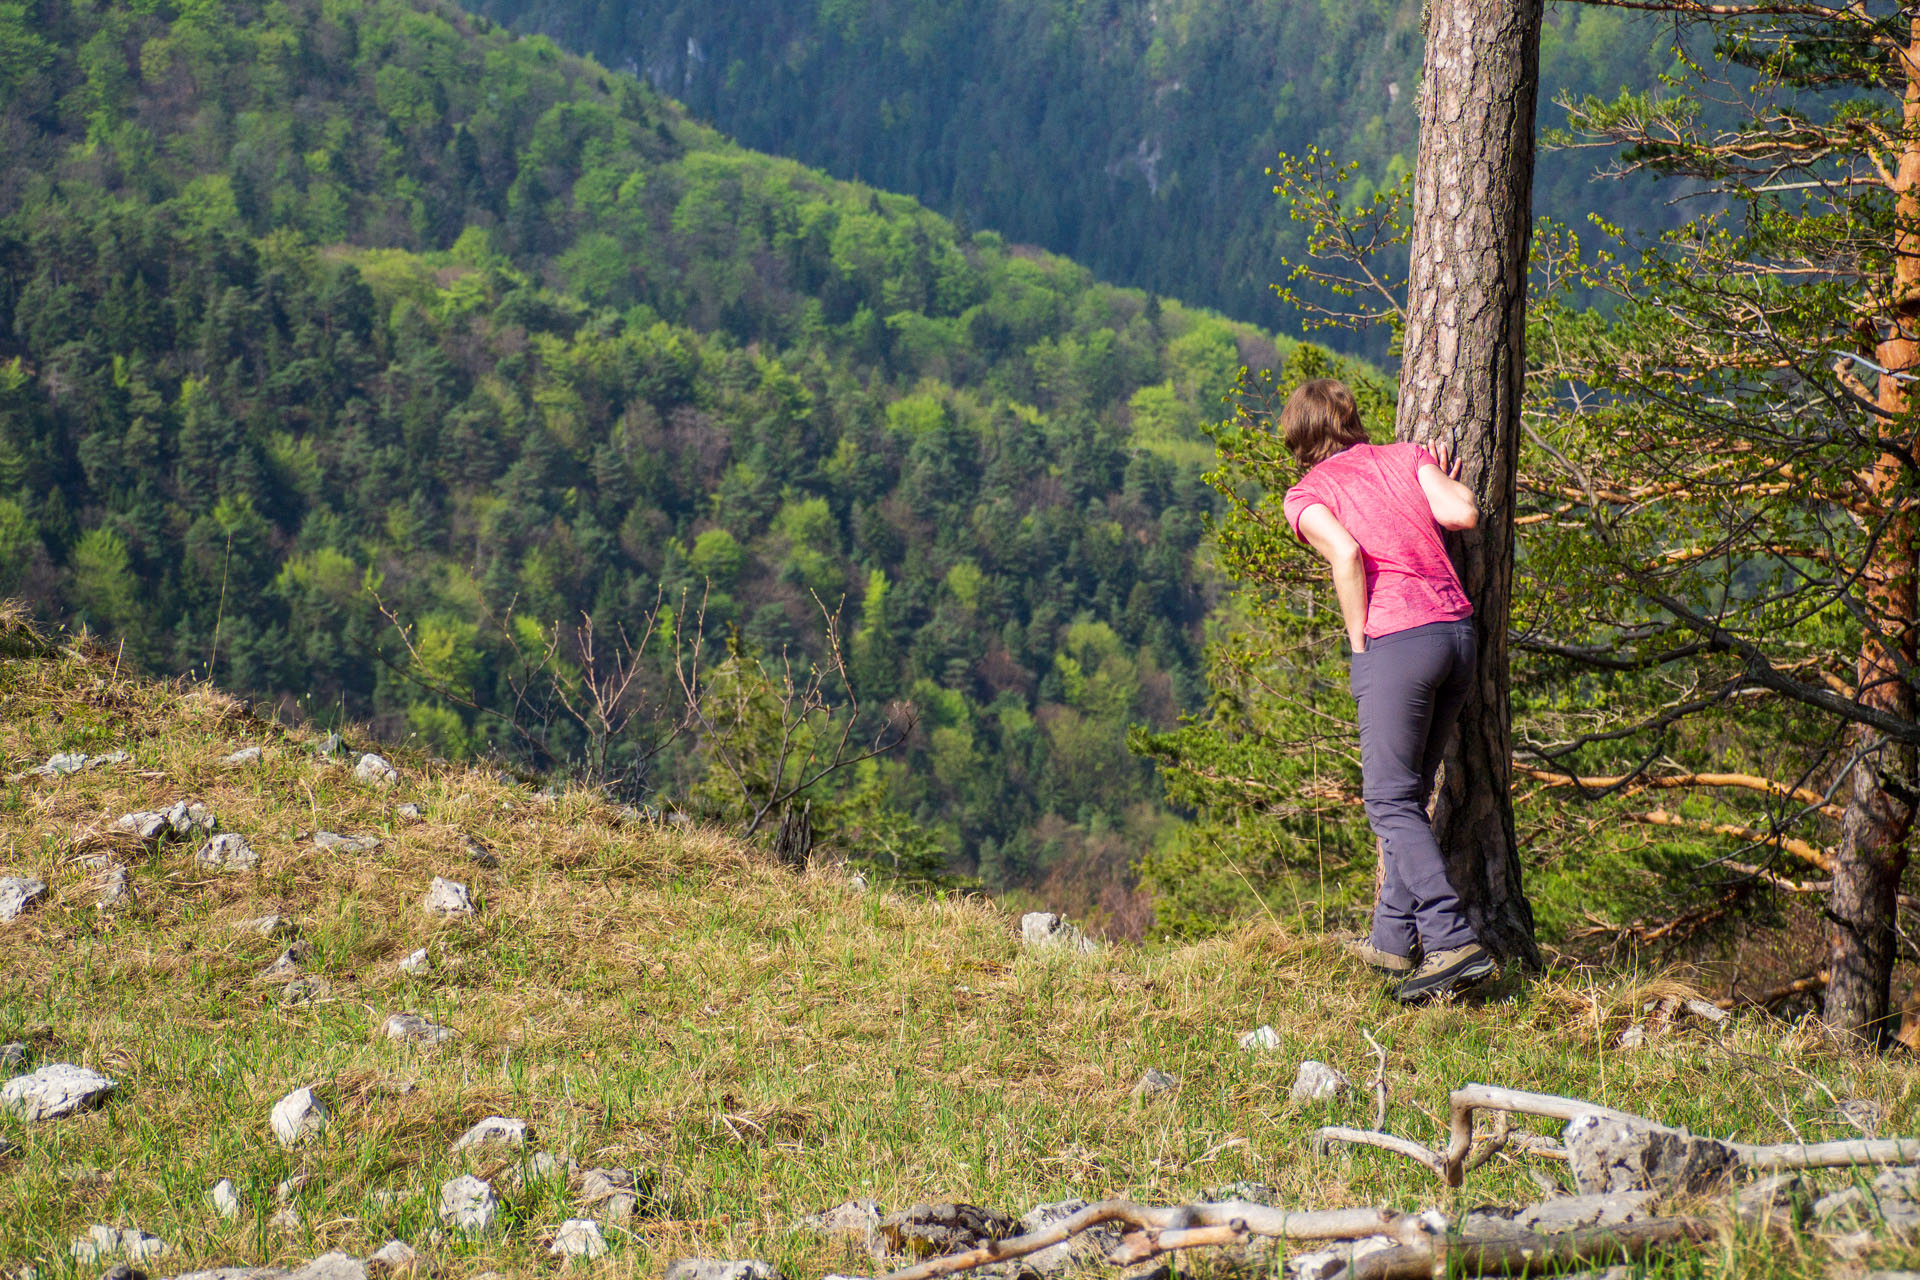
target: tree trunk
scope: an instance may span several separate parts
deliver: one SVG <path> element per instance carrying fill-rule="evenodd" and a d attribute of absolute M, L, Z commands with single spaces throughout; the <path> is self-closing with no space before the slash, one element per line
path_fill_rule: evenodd
<path fill-rule="evenodd" d="M 1885 526 L 1869 560 L 1865 577 L 1869 626 L 1856 667 L 1858 698 L 1865 704 L 1910 720 L 1915 712 L 1914 691 L 1906 676 L 1915 659 L 1916 523 L 1901 454 L 1912 455 L 1905 379 L 1920 359 L 1920 119 L 1920 14 L 1913 16 L 1896 83 L 1904 83 L 1904 146 L 1894 178 L 1894 267 L 1889 309 L 1874 354 L 1881 369 L 1876 401 L 1881 430 L 1899 440 L 1861 480 L 1873 505 L 1870 515 Z M 1829 981 L 1822 1014 L 1828 1025 L 1879 1049 L 1892 1040 L 1891 977 L 1895 954 L 1898 887 L 1908 859 L 1907 840 L 1914 816 L 1915 752 L 1861 726 L 1854 738 L 1860 757 L 1854 767 L 1829 900 Z"/>
<path fill-rule="evenodd" d="M 1500 956 L 1539 965 L 1531 909 L 1523 893 L 1511 801 L 1511 734 L 1507 645 L 1519 416 L 1524 377 L 1524 329 L 1541 0 L 1431 0 L 1425 44 L 1407 306 L 1396 432 L 1398 439 L 1451 444 L 1480 506 L 1480 526 L 1453 541 L 1452 550 L 1474 608 L 1479 647 L 1479 684 L 1462 712 L 1457 739 L 1447 751 L 1433 821 L 1455 887 L 1483 944 Z"/>

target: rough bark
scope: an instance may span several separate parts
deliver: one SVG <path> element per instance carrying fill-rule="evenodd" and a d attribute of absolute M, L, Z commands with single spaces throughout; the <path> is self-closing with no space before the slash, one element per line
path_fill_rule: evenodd
<path fill-rule="evenodd" d="M 1892 1040 L 1891 977 L 1896 951 L 1895 921 L 1900 881 L 1908 859 L 1907 841 L 1914 815 L 1910 797 L 1915 781 L 1915 752 L 1862 726 L 1855 732 L 1857 753 L 1829 897 L 1829 980 L 1822 1014 L 1829 1025 L 1878 1049 Z M 1915 711 L 1914 691 L 1906 676 L 1915 659 L 1915 518 L 1900 454 L 1890 449 L 1862 479 L 1872 517 L 1884 527 L 1865 572 L 1869 625 L 1856 668 L 1859 701 L 1911 721 Z M 1920 13 L 1914 15 L 1899 63 L 1904 83 L 1904 144 L 1894 178 L 1894 267 L 1888 311 L 1874 350 L 1881 370 L 1875 400 L 1883 430 L 1899 440 L 1899 453 L 1912 450 L 1905 378 L 1920 362 L 1920 148 Z"/>
<path fill-rule="evenodd" d="M 1432 0 L 1426 32 L 1405 330 L 1396 431 L 1398 439 L 1451 444 L 1481 508 L 1479 527 L 1455 539 L 1451 547 L 1474 607 L 1479 647 L 1478 689 L 1463 710 L 1456 740 L 1448 750 L 1434 812 L 1434 826 L 1455 887 L 1483 944 L 1504 957 L 1539 965 L 1530 907 L 1524 896 L 1511 803 L 1511 732 L 1507 640 L 1512 569 L 1519 413 L 1524 379 L 1524 328 L 1541 0 Z"/>

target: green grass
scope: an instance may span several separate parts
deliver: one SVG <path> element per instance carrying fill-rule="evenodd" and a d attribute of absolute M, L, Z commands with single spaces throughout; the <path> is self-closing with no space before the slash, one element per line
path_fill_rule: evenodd
<path fill-rule="evenodd" d="M 363 1255 L 399 1235 L 446 1275 L 550 1268 L 542 1237 L 574 1212 L 557 1181 L 506 1193 L 505 1232 L 489 1240 L 429 1242 L 440 1182 L 471 1167 L 446 1148 L 471 1123 L 493 1113 L 529 1120 L 536 1150 L 646 1173 L 656 1192 L 598 1272 L 653 1275 L 674 1256 L 762 1257 L 796 1278 L 872 1267 L 850 1244 L 791 1229 L 793 1218 L 859 1195 L 893 1209 L 918 1200 L 962 1200 L 1015 1211 L 1070 1196 L 1176 1201 L 1243 1178 L 1269 1184 L 1292 1206 L 1521 1204 L 1539 1197 L 1525 1157 L 1495 1159 L 1453 1194 L 1422 1169 L 1380 1151 L 1314 1156 L 1308 1136 L 1321 1123 L 1371 1124 L 1370 1096 L 1300 1107 L 1286 1093 L 1301 1058 L 1329 1061 L 1363 1083 L 1374 1069 L 1362 1028 L 1389 1048 L 1389 1129 L 1438 1143 L 1449 1089 L 1470 1080 L 1561 1092 L 1753 1142 L 1850 1136 L 1828 1093 L 1880 1102 L 1888 1133 L 1913 1131 L 1918 1101 L 1909 1065 L 1840 1053 L 1814 1030 L 1743 1014 L 1728 1031 L 1677 1030 L 1632 1053 L 1611 1046 L 1644 1001 L 1674 985 L 1658 975 L 1585 971 L 1504 980 L 1482 1004 L 1408 1011 L 1328 940 L 1265 922 L 1202 944 L 1112 949 L 1090 957 L 1022 955 L 1013 918 L 991 902 L 860 892 L 832 867 L 795 876 L 711 830 L 626 825 L 586 793 L 546 800 L 481 773 L 398 756 L 400 787 L 376 792 L 214 692 L 117 678 L 96 659 L 0 657 L 0 756 L 13 774 L 62 749 L 126 746 L 130 763 L 62 779 L 17 778 L 0 791 L 0 873 L 42 877 L 52 900 L 0 932 L 0 1039 L 28 1039 L 33 1063 L 74 1060 L 113 1075 L 120 1089 L 102 1111 L 32 1126 L 0 1120 L 23 1153 L 0 1162 L 0 1269 L 31 1260 L 45 1280 L 79 1274 L 66 1246 L 93 1221 L 144 1228 L 178 1247 L 155 1275 L 215 1265 L 291 1264 L 333 1247 Z M 135 861 L 136 909 L 97 912 L 93 871 L 71 858 L 76 838 L 125 811 L 199 796 L 262 854 L 258 873 L 214 877 L 194 870 L 190 842 Z M 273 911 L 298 919 L 332 992 L 317 1004 L 287 1006 L 262 972 L 285 944 L 234 929 L 234 922 Z M 1820 1254 L 1736 1239 L 1653 1275 L 1825 1274 Z M 312 1084 L 335 1112 L 327 1133 L 290 1153 L 273 1142 L 266 1116 L 283 1093 Z M 374 1038 L 380 1016 L 414 1011 L 457 1029 L 460 1039 L 431 1053 Z M 430 921 L 416 905 L 434 873 L 466 881 L 482 907 L 475 920 Z M 377 854 L 322 855 L 295 835 L 316 828 L 382 836 Z M 276 1184 L 302 1173 L 300 1233 L 268 1227 Z M 217 1219 L 206 1192 L 231 1176 L 251 1208 L 238 1224 Z M 1128 1091 L 1149 1066 L 1181 1077 L 1171 1097 L 1134 1104 Z M 1278 1053 L 1247 1055 L 1235 1037 L 1264 1022 L 1282 1034 Z M 462 831 L 491 844 L 501 866 L 483 872 L 463 855 Z M 253 742 L 267 749 L 262 767 L 227 771 L 216 760 Z M 435 963 L 428 978 L 402 976 L 395 962 L 424 945 Z M 1883 1266 L 1920 1261 L 1920 1254 L 1888 1248 Z M 426 813 L 416 825 L 393 816 L 409 800 Z"/>

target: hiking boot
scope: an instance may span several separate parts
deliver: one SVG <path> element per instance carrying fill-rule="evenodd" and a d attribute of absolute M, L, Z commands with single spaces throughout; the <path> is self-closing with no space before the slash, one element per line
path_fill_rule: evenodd
<path fill-rule="evenodd" d="M 1494 972 L 1497 966 L 1492 956 L 1476 941 L 1460 947 L 1429 954 L 1396 991 L 1396 999 L 1403 1003 L 1414 1003 L 1451 996 L 1471 986 Z"/>
<path fill-rule="evenodd" d="M 1416 968 L 1415 957 L 1401 955 L 1383 950 L 1372 945 L 1370 938 L 1363 936 L 1344 940 L 1342 946 L 1347 953 L 1375 970 L 1391 974 L 1409 974 Z"/>

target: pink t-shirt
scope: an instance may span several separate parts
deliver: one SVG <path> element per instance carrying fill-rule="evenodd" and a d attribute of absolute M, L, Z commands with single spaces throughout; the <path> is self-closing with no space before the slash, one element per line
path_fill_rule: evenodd
<path fill-rule="evenodd" d="M 1314 467 L 1284 495 L 1283 513 L 1297 537 L 1301 513 L 1316 504 L 1325 505 L 1358 543 L 1363 553 L 1369 596 L 1365 635 L 1379 637 L 1434 622 L 1468 618 L 1473 611 L 1451 562 L 1417 475 L 1421 466 L 1438 464 L 1427 450 L 1412 443 L 1354 445 Z"/>

